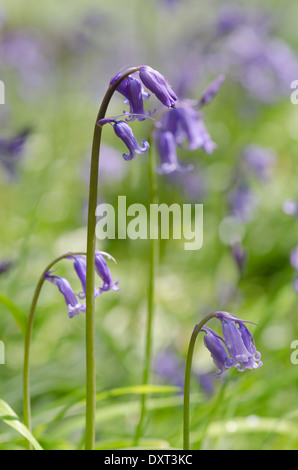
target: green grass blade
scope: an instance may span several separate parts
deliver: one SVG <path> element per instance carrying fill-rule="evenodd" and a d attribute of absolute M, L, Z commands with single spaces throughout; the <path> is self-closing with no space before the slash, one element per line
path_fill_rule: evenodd
<path fill-rule="evenodd" d="M 16 323 L 23 335 L 25 334 L 27 319 L 27 318 L 24 312 L 18 307 L 7 297 L 6 297 L 0 293 L 0 304 L 2 304 L 12 315 Z"/>
<path fill-rule="evenodd" d="M 10 406 L 4 401 L 0 398 L 0 419 L 9 426 L 15 430 L 27 439 L 31 444 L 35 450 L 42 450 L 42 448 L 26 426 L 21 422 L 16 414 Z"/>

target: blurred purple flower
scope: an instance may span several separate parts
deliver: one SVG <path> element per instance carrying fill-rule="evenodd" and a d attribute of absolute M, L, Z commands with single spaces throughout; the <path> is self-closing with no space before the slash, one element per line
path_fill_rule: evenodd
<path fill-rule="evenodd" d="M 16 174 L 16 167 L 22 156 L 24 151 L 25 144 L 30 134 L 30 130 L 26 129 L 21 132 L 10 138 L 0 138 L 0 161 L 3 166 L 7 171 L 10 177 L 14 177 Z"/>
<path fill-rule="evenodd" d="M 174 353 L 170 351 L 162 351 L 156 358 L 154 364 L 154 369 L 156 373 L 160 376 L 166 381 L 176 386 L 181 388 L 181 393 L 183 392 L 184 384 L 184 367 L 182 363 Z"/>
<path fill-rule="evenodd" d="M 245 185 L 243 183 L 237 187 L 229 192 L 228 196 L 228 200 L 230 207 L 230 213 L 235 217 L 240 220 L 245 222 L 249 222 L 252 220 L 257 203 L 257 199 L 255 195 L 252 190 Z"/>
<path fill-rule="evenodd" d="M 175 140 L 175 136 L 170 132 L 158 132 L 156 139 L 157 147 L 160 157 L 161 161 L 161 165 L 157 167 L 156 171 L 160 174 L 167 174 L 171 173 L 175 171 L 183 172 L 192 169 L 192 165 L 183 166 L 178 162 L 176 141 Z"/>
<path fill-rule="evenodd" d="M 203 121 L 202 116 L 196 108 L 188 101 L 185 100 L 180 103 L 176 110 L 172 111 L 172 113 L 176 113 L 176 131 L 175 135 L 177 144 L 181 146 L 186 142 L 188 150 L 195 150 L 202 147 L 205 152 L 209 154 L 212 153 L 216 145 L 211 139 L 209 134 Z"/>
<path fill-rule="evenodd" d="M 239 273 L 242 274 L 244 270 L 247 258 L 247 255 L 241 243 L 239 242 L 236 242 L 232 243 L 231 248 L 232 255 L 234 259 L 239 270 Z"/>
<path fill-rule="evenodd" d="M 159 353 L 156 358 L 154 362 L 154 367 L 155 373 L 167 382 L 172 384 L 180 389 L 179 393 L 183 394 L 184 387 L 185 365 L 173 351 L 169 350 L 166 350 Z M 204 392 L 208 396 L 212 395 L 214 389 L 214 385 L 212 379 L 212 375 L 209 373 L 195 373 L 194 375 L 197 381 Z"/>
<path fill-rule="evenodd" d="M 158 167 L 158 172 L 169 173 L 176 171 L 192 170 L 192 165 L 183 166 L 178 163 L 177 152 L 178 147 L 189 150 L 195 150 L 201 148 L 208 154 L 212 153 L 216 147 L 209 134 L 203 120 L 203 115 L 199 109 L 202 105 L 208 105 L 218 92 L 223 80 L 223 76 L 219 76 L 212 82 L 211 82 L 203 93 L 200 100 L 181 100 L 177 102 L 176 107 L 163 114 L 156 126 L 157 130 L 155 134 L 157 145 L 162 163 L 161 167 Z"/>
<path fill-rule="evenodd" d="M 247 21 L 246 24 L 240 25 L 229 34 L 225 48 L 226 60 L 230 69 L 233 69 L 235 78 L 257 99 L 265 104 L 274 102 L 282 96 L 289 93 L 290 86 L 291 82 L 297 78 L 298 72 L 298 64 L 296 56 L 290 48 L 284 41 L 269 34 L 265 27 L 261 28 L 261 23 L 257 24 L 252 22 Z"/>
<path fill-rule="evenodd" d="M 220 12 L 216 22 L 216 34 L 219 36 L 224 35 L 229 33 L 241 25 L 242 25 L 245 20 L 245 16 L 243 12 L 233 7 L 228 6 L 223 8 Z"/>
<path fill-rule="evenodd" d="M 0 275 L 4 274 L 5 273 L 10 270 L 13 264 L 11 261 L 0 261 Z"/>
<path fill-rule="evenodd" d="M 216 77 L 207 87 L 203 93 L 201 98 L 199 101 L 199 107 L 205 106 L 206 105 L 210 103 L 217 94 L 218 93 L 221 86 L 225 79 L 224 75 L 219 75 L 221 76 Z"/>
<path fill-rule="evenodd" d="M 290 261 L 293 268 L 298 272 L 298 246 L 296 246 L 291 252 L 290 257 Z"/>
<path fill-rule="evenodd" d="M 0 55 L 1 63 L 17 70 L 19 74 L 20 81 L 19 86 L 19 92 L 23 99 L 31 98 L 36 92 L 43 91 L 47 88 L 55 75 L 53 63 L 51 46 L 49 41 L 45 41 L 43 37 L 35 32 L 23 30 L 19 30 L 6 32 L 1 36 Z"/>
<path fill-rule="evenodd" d="M 170 183 L 178 187 L 182 192 L 187 202 L 192 202 L 196 203 L 204 198 L 206 194 L 206 181 L 204 175 L 203 170 L 201 170 L 196 162 L 193 166 L 193 171 L 185 172 L 174 172 L 169 175 L 168 179 Z"/>
<path fill-rule="evenodd" d="M 271 173 L 272 168 L 276 161 L 277 157 L 274 151 L 255 145 L 248 145 L 244 150 L 242 155 L 249 168 L 257 177 L 261 181 L 266 181 L 270 179 Z"/>
<path fill-rule="evenodd" d="M 294 217 L 298 219 L 298 201 L 295 201 L 291 199 L 288 199 L 284 201 L 283 206 L 283 210 L 285 214 L 294 216 Z"/>

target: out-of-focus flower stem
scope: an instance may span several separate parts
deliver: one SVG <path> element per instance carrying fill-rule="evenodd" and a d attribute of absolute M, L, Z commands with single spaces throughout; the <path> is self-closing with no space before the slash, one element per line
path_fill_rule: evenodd
<path fill-rule="evenodd" d="M 66 253 L 56 258 L 45 268 L 40 277 L 35 289 L 31 305 L 25 333 L 24 358 L 23 373 L 23 405 L 24 423 L 27 428 L 31 431 L 31 410 L 30 387 L 30 350 L 33 326 L 36 308 L 39 297 L 43 284 L 45 280 L 44 276 L 55 264 L 64 259 L 68 257 L 70 253 Z M 31 445 L 29 441 L 26 441 L 26 447 L 29 451 L 31 449 Z M 75 253 L 71 253 L 73 255 L 87 254 L 82 252 L 77 252 Z"/>
<path fill-rule="evenodd" d="M 189 427 L 189 422 L 190 400 L 190 386 L 191 372 L 193 353 L 196 339 L 201 329 L 207 321 L 208 322 L 211 318 L 215 318 L 217 313 L 213 312 L 203 318 L 201 322 L 197 324 L 193 331 L 190 341 L 187 355 L 185 372 L 184 393 L 184 399 L 183 422 L 183 450 L 190 450 Z"/>
<path fill-rule="evenodd" d="M 96 228 L 96 212 L 98 193 L 98 179 L 99 157 L 102 130 L 102 126 L 98 126 L 98 121 L 105 118 L 106 112 L 111 99 L 118 85 L 129 75 L 140 70 L 136 67 L 128 69 L 113 85 L 110 85 L 102 101 L 95 123 L 92 147 L 90 173 L 89 196 L 87 232 L 86 281 L 86 415 L 85 450 L 93 450 L 95 442 L 95 423 L 96 401 L 96 372 L 95 349 L 95 326 L 94 303 L 95 270 Z"/>
<path fill-rule="evenodd" d="M 152 338 L 153 324 L 155 305 L 155 279 L 159 261 L 159 240 L 157 235 L 157 238 L 151 238 L 150 241 L 149 277 L 148 291 L 147 310 L 146 342 L 145 349 L 145 356 L 142 385 L 147 385 L 149 381 L 152 355 Z M 149 173 L 150 195 L 150 204 L 158 204 L 158 191 L 156 170 L 155 155 L 150 141 L 149 152 Z M 139 440 L 142 434 L 143 428 L 143 424 L 146 413 L 146 400 L 148 395 L 143 394 L 141 398 L 141 409 L 140 416 L 135 435 L 134 445 L 138 445 Z"/>

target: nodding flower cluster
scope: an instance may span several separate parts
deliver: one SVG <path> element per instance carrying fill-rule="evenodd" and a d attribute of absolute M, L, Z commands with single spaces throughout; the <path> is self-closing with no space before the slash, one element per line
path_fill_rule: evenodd
<path fill-rule="evenodd" d="M 212 82 L 209 85 L 203 93 L 200 100 L 182 100 L 178 102 L 176 107 L 163 114 L 156 126 L 155 138 L 161 161 L 161 165 L 157 169 L 158 173 L 163 174 L 168 174 L 175 171 L 182 172 L 192 170 L 192 165 L 188 165 L 184 166 L 179 163 L 177 154 L 178 148 L 189 150 L 195 150 L 201 148 L 208 154 L 211 154 L 216 147 L 216 145 L 212 140 L 203 121 L 203 115 L 200 109 L 211 102 L 219 90 L 224 78 L 223 76 L 219 76 Z"/>
<path fill-rule="evenodd" d="M 117 91 L 124 96 L 124 103 L 129 105 L 130 109 L 129 113 L 124 111 L 124 115 L 127 115 L 127 119 L 118 121 L 115 117 L 102 119 L 98 121 L 98 125 L 102 126 L 108 123 L 112 124 L 115 134 L 122 140 L 129 150 L 129 155 L 123 154 L 124 160 L 130 160 L 134 159 L 136 154 L 143 154 L 149 149 L 149 142 L 143 141 L 142 147 L 137 141 L 132 130 L 129 126 L 126 121 L 131 121 L 136 120 L 143 121 L 155 112 L 146 112 L 144 108 L 143 100 L 148 99 L 151 95 L 143 89 L 143 85 L 157 97 L 161 103 L 167 107 L 174 107 L 178 98 L 167 80 L 162 74 L 146 65 L 138 67 L 139 78 L 132 77 L 131 75 L 127 76 L 117 87 Z M 113 77 L 110 82 L 110 86 L 117 82 L 122 75 L 121 71 Z"/>
<path fill-rule="evenodd" d="M 183 166 L 178 162 L 177 153 L 177 147 L 183 147 L 192 150 L 201 148 L 208 154 L 212 153 L 216 145 L 211 139 L 203 120 L 203 115 L 199 109 L 210 103 L 219 90 L 224 78 L 223 76 L 217 77 L 205 90 L 200 100 L 196 101 L 188 100 L 179 101 L 168 81 L 162 74 L 148 66 L 144 65 L 138 68 L 139 78 L 129 75 L 118 85 L 117 90 L 124 98 L 124 103 L 130 106 L 129 112 L 123 112 L 127 116 L 126 120 L 119 120 L 115 117 L 98 120 L 98 125 L 102 126 L 108 123 L 113 125 L 114 132 L 122 140 L 129 150 L 129 154 L 123 154 L 124 160 L 132 160 L 136 154 L 143 154 L 149 149 L 148 141 L 143 141 L 142 145 L 139 144 L 127 122 L 135 120 L 143 121 L 153 115 L 155 111 L 144 111 L 144 99 L 146 100 L 151 96 L 144 87 L 154 94 L 163 105 L 168 108 L 168 112 L 162 113 L 160 120 L 156 123 L 154 135 L 161 161 L 161 165 L 156 169 L 159 174 L 167 174 L 177 171 L 186 171 L 193 169 L 191 165 Z M 116 83 L 122 75 L 122 70 L 110 80 L 110 86 Z"/>
<path fill-rule="evenodd" d="M 74 261 L 74 268 L 82 286 L 82 291 L 76 295 L 67 279 L 56 275 L 53 275 L 51 271 L 45 272 L 44 279 L 57 286 L 64 297 L 67 307 L 69 317 L 72 318 L 86 311 L 86 304 L 80 301 L 86 298 L 86 255 L 73 255 L 71 254 L 66 258 Z M 112 290 L 116 291 L 119 290 L 117 279 L 114 283 L 105 258 L 115 261 L 113 257 L 104 252 L 96 251 L 95 254 L 95 270 L 98 276 L 102 279 L 102 283 L 100 287 L 94 291 L 94 297 L 97 297 L 103 293 Z"/>
<path fill-rule="evenodd" d="M 227 312 L 217 312 L 216 317 L 221 320 L 223 337 L 220 336 L 208 327 L 204 326 L 200 329 L 205 333 L 204 340 L 204 344 L 210 352 L 214 363 L 220 371 L 214 375 L 219 378 L 224 371 L 232 367 L 236 367 L 238 371 L 243 371 L 247 369 L 255 369 L 263 365 L 260 360 L 261 354 L 256 349 L 253 336 L 244 323 L 252 323 L 244 321 Z"/>

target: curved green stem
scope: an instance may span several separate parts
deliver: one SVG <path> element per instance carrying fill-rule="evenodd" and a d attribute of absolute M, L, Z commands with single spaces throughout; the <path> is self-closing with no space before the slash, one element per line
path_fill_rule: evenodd
<path fill-rule="evenodd" d="M 153 321 L 155 306 L 155 278 L 158 265 L 159 251 L 159 244 L 158 233 L 156 238 L 151 238 L 150 243 L 149 277 L 148 294 L 147 319 L 146 336 L 145 359 L 142 384 L 147 385 L 149 380 L 151 364 L 152 350 L 152 337 Z M 149 173 L 150 195 L 150 204 L 158 204 L 158 192 L 156 174 L 156 168 L 154 154 L 152 150 L 152 146 L 150 144 L 149 157 Z M 147 395 L 143 394 L 141 398 L 141 409 L 140 416 L 135 435 L 134 444 L 136 446 L 142 434 L 144 420 L 146 412 L 146 405 Z"/>
<path fill-rule="evenodd" d="M 29 315 L 26 328 L 25 337 L 24 355 L 23 376 L 23 403 L 24 423 L 30 431 L 31 429 L 31 411 L 30 388 L 30 349 L 32 333 L 33 326 L 36 308 L 38 300 L 44 281 L 45 281 L 44 276 L 56 263 L 66 258 L 71 255 L 84 255 L 87 253 L 78 252 L 73 253 L 67 253 L 60 256 L 53 260 L 44 270 L 41 275 L 35 290 L 32 301 Z M 27 441 L 27 448 L 31 449 L 30 441 Z"/>
<path fill-rule="evenodd" d="M 205 317 L 200 323 L 196 325 L 193 331 L 190 341 L 187 354 L 185 374 L 184 393 L 184 400 L 183 423 L 183 450 L 190 450 L 189 428 L 190 404 L 190 384 L 192 361 L 194 348 L 197 337 L 201 329 L 207 321 L 208 322 L 211 318 L 216 317 L 216 313 L 214 312 Z"/>
<path fill-rule="evenodd" d="M 98 179 L 99 157 L 102 129 L 98 124 L 99 120 L 104 118 L 109 104 L 114 92 L 120 83 L 129 75 L 139 70 L 139 67 L 135 67 L 128 70 L 112 85 L 108 89 L 104 97 L 97 116 L 94 129 L 92 148 L 90 172 L 88 219 L 87 227 L 86 286 L 86 421 L 85 444 L 85 449 L 90 450 L 94 449 L 95 439 L 95 422 L 96 400 L 96 371 L 95 348 L 95 322 L 94 307 L 95 261 L 96 237 L 95 231 L 96 227 L 96 212 L 98 192 Z"/>

